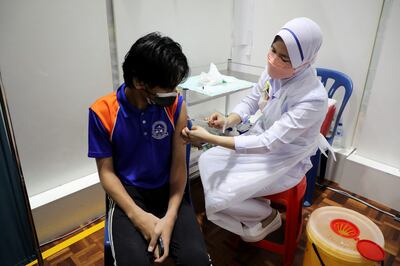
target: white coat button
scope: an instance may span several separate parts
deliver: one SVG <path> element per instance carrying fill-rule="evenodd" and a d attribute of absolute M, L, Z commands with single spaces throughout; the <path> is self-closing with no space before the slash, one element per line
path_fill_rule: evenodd
<path fill-rule="evenodd" d="M 148 133 L 146 132 L 144 132 L 144 136 L 147 136 Z"/>
<path fill-rule="evenodd" d="M 146 124 L 146 120 L 143 120 L 142 123 L 145 124 Z"/>

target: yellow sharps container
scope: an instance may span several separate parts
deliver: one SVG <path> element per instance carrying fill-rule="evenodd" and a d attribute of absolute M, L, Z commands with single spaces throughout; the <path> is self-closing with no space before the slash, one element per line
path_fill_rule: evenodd
<path fill-rule="evenodd" d="M 382 248 L 384 245 L 384 238 L 382 233 L 378 227 L 367 217 L 357 212 L 341 207 L 328 206 L 316 209 L 311 215 L 306 228 L 308 241 L 303 262 L 303 266 L 336 266 L 359 265 L 380 265 L 380 261 L 384 260 L 384 252 Z"/>

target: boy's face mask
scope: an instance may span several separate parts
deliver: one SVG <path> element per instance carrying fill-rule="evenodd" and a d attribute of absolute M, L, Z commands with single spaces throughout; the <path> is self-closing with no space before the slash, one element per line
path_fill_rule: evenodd
<path fill-rule="evenodd" d="M 177 92 L 172 92 L 168 93 L 157 93 L 155 97 L 151 100 L 155 103 L 154 104 L 158 105 L 162 107 L 165 107 L 173 105 L 178 94 Z"/>
<path fill-rule="evenodd" d="M 164 107 L 170 106 L 174 103 L 176 98 L 178 94 L 177 92 L 161 93 L 154 93 L 149 90 L 150 89 L 145 89 L 148 95 L 151 95 L 151 97 L 147 97 L 147 100 L 149 104 L 155 104 L 159 106 Z"/>

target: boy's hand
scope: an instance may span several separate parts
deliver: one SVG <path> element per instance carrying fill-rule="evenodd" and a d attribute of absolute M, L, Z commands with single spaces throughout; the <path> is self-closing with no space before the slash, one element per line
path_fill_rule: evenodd
<path fill-rule="evenodd" d="M 159 220 L 154 229 L 155 233 L 152 237 L 149 244 L 148 251 L 150 252 L 154 252 L 155 260 L 155 262 L 160 263 L 161 263 L 168 257 L 169 253 L 169 249 L 170 241 L 175 222 L 175 219 L 167 218 L 169 217 L 164 216 L 163 218 Z M 159 252 L 157 244 L 157 239 L 158 241 L 159 237 L 161 237 L 163 243 L 164 251 L 161 257 L 159 256 Z"/>
<path fill-rule="evenodd" d="M 152 214 L 144 211 L 143 212 L 140 219 L 137 223 L 134 223 L 139 230 L 147 241 L 150 241 L 155 234 L 155 228 L 160 219 Z"/>

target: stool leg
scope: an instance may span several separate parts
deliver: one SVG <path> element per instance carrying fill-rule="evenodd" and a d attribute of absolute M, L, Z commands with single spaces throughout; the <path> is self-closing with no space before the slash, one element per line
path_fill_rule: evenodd
<path fill-rule="evenodd" d="M 292 265 L 297 247 L 297 237 L 301 229 L 299 226 L 301 225 L 301 221 L 299 221 L 300 213 L 302 209 L 298 204 L 290 204 L 290 202 L 287 206 L 286 215 L 285 238 L 285 246 L 283 266 L 288 266 Z"/>

